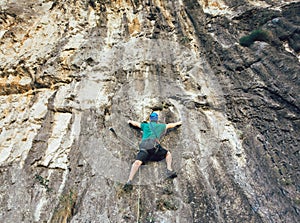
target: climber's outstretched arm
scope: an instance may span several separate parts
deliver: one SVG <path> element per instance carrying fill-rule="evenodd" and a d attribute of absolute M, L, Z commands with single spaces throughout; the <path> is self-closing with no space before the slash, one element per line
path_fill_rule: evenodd
<path fill-rule="evenodd" d="M 182 121 L 178 121 L 180 122 L 173 123 L 169 123 L 166 125 L 166 129 L 168 129 L 173 128 L 177 126 L 182 125 Z"/>
<path fill-rule="evenodd" d="M 129 119 L 128 124 L 130 124 L 136 127 L 141 128 L 141 123 L 139 122 L 134 121 L 130 120 Z"/>

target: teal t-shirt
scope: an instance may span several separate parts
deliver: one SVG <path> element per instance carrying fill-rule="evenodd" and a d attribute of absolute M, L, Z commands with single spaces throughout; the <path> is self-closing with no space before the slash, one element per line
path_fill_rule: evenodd
<path fill-rule="evenodd" d="M 166 129 L 166 124 L 161 123 L 151 122 L 151 124 L 155 132 L 155 133 L 151 130 L 150 123 L 146 123 L 145 122 L 141 123 L 141 128 L 143 132 L 142 140 L 148 139 L 151 138 L 155 139 L 157 134 L 158 139 L 160 138 L 165 131 Z"/>

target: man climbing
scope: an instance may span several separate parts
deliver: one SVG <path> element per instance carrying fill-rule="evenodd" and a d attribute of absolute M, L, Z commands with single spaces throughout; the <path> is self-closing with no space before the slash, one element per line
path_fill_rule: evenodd
<path fill-rule="evenodd" d="M 157 123 L 158 121 L 158 114 L 154 112 L 150 116 L 150 122 L 142 122 L 142 123 L 130 120 L 127 123 L 142 129 L 143 133 L 141 142 L 139 146 L 140 149 L 136 157 L 135 161 L 132 165 L 128 180 L 124 187 L 124 191 L 128 191 L 132 190 L 133 186 L 132 185 L 132 181 L 134 177 L 140 166 L 148 161 L 160 161 L 166 158 L 167 170 L 167 178 L 173 178 L 177 177 L 177 173 L 172 169 L 172 157 L 170 152 L 162 147 L 159 143 L 159 140 L 163 134 L 168 129 L 173 128 L 182 124 L 181 121 L 174 123 L 165 124 L 161 123 Z"/>

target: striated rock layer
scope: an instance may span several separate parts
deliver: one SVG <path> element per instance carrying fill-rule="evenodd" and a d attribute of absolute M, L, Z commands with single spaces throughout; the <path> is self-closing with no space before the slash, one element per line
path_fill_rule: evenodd
<path fill-rule="evenodd" d="M 300 23 L 300 1 L 284 0 L 277 1 L 227 0 L 182 0 L 178 1 L 140 0 L 107 1 L 103 0 L 30 0 L 24 1 L 6 0 L 0 2 L 0 112 L 0 204 L 0 222 L 146 222 L 182 223 L 199 222 L 297 222 L 300 218 L 299 146 L 300 114 L 299 82 Z M 161 144 L 172 152 L 174 167 L 180 175 L 172 181 L 165 180 L 165 162 L 151 163 L 142 167 L 136 176 L 132 193 L 124 193 L 121 188 L 126 180 L 137 150 L 141 132 L 127 125 L 129 119 L 145 121 L 153 110 L 160 114 L 160 122 L 184 121 L 182 126 L 167 133 Z M 263 37 L 257 36 L 247 48 L 239 43 L 240 38 L 258 35 L 257 30 L 262 30 Z M 109 130 L 112 126 L 118 137 Z"/>

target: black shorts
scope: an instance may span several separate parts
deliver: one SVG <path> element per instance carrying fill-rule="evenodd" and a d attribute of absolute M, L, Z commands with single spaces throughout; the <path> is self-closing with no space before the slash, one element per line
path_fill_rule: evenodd
<path fill-rule="evenodd" d="M 155 148 L 148 150 L 140 150 L 138 154 L 137 155 L 136 160 L 139 160 L 143 162 L 144 165 L 147 161 L 160 161 L 166 158 L 167 153 L 168 151 L 159 145 L 159 148 L 156 152 L 156 148 Z"/>

